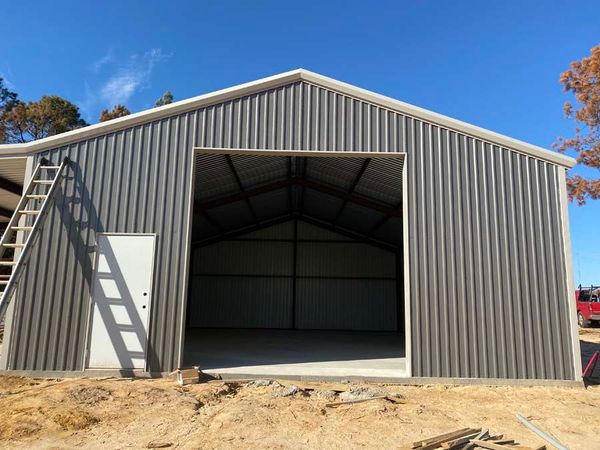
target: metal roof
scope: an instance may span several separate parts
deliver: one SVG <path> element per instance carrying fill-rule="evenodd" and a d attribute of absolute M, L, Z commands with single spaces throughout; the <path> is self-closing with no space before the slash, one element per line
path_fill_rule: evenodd
<path fill-rule="evenodd" d="M 577 163 L 573 158 L 530 144 L 433 112 L 378 94 L 302 69 L 298 69 L 206 94 L 160 107 L 154 108 L 130 115 L 24 144 L 16 144 L 0 145 L 0 157 L 31 154 L 86 139 L 91 137 L 109 133 L 125 128 L 174 115 L 234 98 L 298 81 L 304 81 L 351 97 L 358 98 L 387 109 L 436 124 L 461 133 L 534 157 L 567 167 L 572 167 Z"/>
<path fill-rule="evenodd" d="M 195 182 L 193 246 L 204 246 L 219 240 L 295 218 L 391 250 L 398 249 L 402 241 L 401 220 L 395 220 L 402 215 L 402 171 L 404 160 L 403 154 L 349 154 L 342 156 L 332 156 L 319 152 L 294 152 L 280 156 L 282 152 L 203 149 L 195 155 Z"/>

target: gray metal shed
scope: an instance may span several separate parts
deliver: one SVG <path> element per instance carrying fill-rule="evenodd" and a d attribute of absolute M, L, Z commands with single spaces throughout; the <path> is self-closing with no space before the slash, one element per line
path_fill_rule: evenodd
<path fill-rule="evenodd" d="M 238 348 L 238 373 L 257 373 L 257 363 L 247 361 L 251 352 L 280 341 L 297 347 L 294 364 L 282 364 L 279 374 L 306 376 L 356 374 L 370 378 L 414 379 L 433 378 L 478 378 L 506 380 L 581 380 L 581 367 L 574 307 L 565 175 L 574 159 L 300 69 L 26 144 L 0 146 L 0 157 L 26 157 L 28 174 L 42 157 L 56 163 L 68 156 L 69 169 L 8 311 L 0 364 L 9 371 L 78 372 L 106 366 L 90 364 L 96 289 L 106 293 L 102 240 L 131 244 L 135 235 L 147 236 L 153 251 L 147 301 L 149 322 L 136 356 L 144 366 L 105 367 L 126 372 L 164 373 L 189 362 L 203 364 L 214 349 Z M 346 347 L 331 347 L 331 359 L 350 360 L 320 373 L 309 349 L 321 350 L 335 341 Z M 108 336 L 126 349 L 132 324 L 115 323 Z M 400 364 L 378 373 L 373 366 L 392 359 Z M 394 357 L 379 349 L 403 347 Z M 221 368 L 232 362 L 211 361 Z"/>

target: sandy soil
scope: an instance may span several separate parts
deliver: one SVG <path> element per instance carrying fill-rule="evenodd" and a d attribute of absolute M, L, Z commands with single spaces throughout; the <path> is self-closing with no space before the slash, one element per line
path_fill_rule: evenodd
<path fill-rule="evenodd" d="M 331 386 L 314 383 L 307 386 L 315 389 L 287 397 L 274 397 L 278 387 L 229 387 L 218 383 L 202 384 L 180 387 L 170 380 L 75 379 L 59 380 L 0 377 L 0 448 L 59 448 L 63 449 L 110 448 L 145 448 L 163 444 L 175 448 L 397 448 L 406 443 L 462 427 L 485 427 L 531 446 L 542 444 L 539 438 L 519 423 L 513 415 L 517 412 L 529 417 L 534 423 L 553 434 L 571 449 L 600 449 L 600 385 L 583 388 L 447 386 L 384 386 L 387 391 L 403 396 L 403 405 L 380 400 L 332 408 L 327 407 L 324 390 Z M 600 348 L 600 328 L 582 331 L 583 357 Z"/>

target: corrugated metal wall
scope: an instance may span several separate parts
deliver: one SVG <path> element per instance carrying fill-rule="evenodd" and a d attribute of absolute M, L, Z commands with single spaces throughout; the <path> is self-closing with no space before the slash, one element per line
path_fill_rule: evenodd
<path fill-rule="evenodd" d="M 553 165 L 414 120 L 407 120 L 404 136 L 413 156 L 408 158 L 409 195 L 410 275 L 414 375 L 501 378 L 531 378 L 572 379 L 574 375 L 569 328 L 568 300 L 558 188 L 559 169 Z"/>
<path fill-rule="evenodd" d="M 253 148 L 407 152 L 409 235 L 413 376 L 427 376 L 574 379 L 567 307 L 565 256 L 558 192 L 559 167 L 304 82 L 300 82 L 93 139 L 43 154 L 55 160 L 68 154 L 76 163 L 35 252 L 26 279 L 28 289 L 21 291 L 8 366 L 17 369 L 83 369 L 83 365 L 95 231 L 158 232 L 159 248 L 151 333 L 151 369 L 167 371 L 177 365 L 184 276 L 189 150 L 191 146 Z"/>
<path fill-rule="evenodd" d="M 298 221 L 296 239 L 293 220 L 251 233 L 196 249 L 193 258 L 193 274 L 188 311 L 188 323 L 190 327 L 331 329 L 392 331 L 397 329 L 396 262 L 394 253 L 351 240 L 341 235 Z"/>
<path fill-rule="evenodd" d="M 350 241 L 343 236 L 304 223 L 298 222 L 297 270 L 296 327 L 302 329 L 334 329 L 391 331 L 398 330 L 397 315 L 397 303 L 403 301 L 403 292 L 397 298 L 396 281 L 396 254 L 366 244 Z"/>
<path fill-rule="evenodd" d="M 293 274 L 294 270 L 293 261 L 294 245 L 292 241 L 294 233 L 292 222 L 288 222 L 241 236 L 235 240 L 223 241 L 194 250 L 192 269 L 193 276 L 188 309 L 188 323 L 190 327 L 243 328 L 291 328 L 294 289 Z"/>
<path fill-rule="evenodd" d="M 190 113 L 88 140 L 36 155 L 56 162 L 67 156 L 73 161 L 54 206 L 46 221 L 20 285 L 12 330 L 8 368 L 28 370 L 80 370 L 84 368 L 96 232 L 158 233 L 148 359 L 150 370 L 168 370 L 177 364 L 183 289 L 187 282 L 184 274 L 188 204 L 187 196 L 192 158 L 189 150 L 194 140 L 199 113 Z"/>

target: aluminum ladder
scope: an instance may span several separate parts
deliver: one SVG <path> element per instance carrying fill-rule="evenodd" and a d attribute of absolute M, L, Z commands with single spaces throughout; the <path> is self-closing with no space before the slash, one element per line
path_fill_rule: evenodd
<path fill-rule="evenodd" d="M 70 161 L 66 157 L 59 166 L 51 165 L 46 159 L 42 159 L 35 169 L 29 182 L 0 240 L 0 267 L 10 267 L 11 271 L 10 275 L 0 275 L 0 321 L 3 320 L 11 298 L 16 288 L 23 270 L 26 266 L 34 244 L 42 228 L 44 220 L 50 210 L 56 190 L 62 180 L 65 170 Z M 21 250 L 16 257 L 9 259 L 2 259 L 7 249 Z M 17 242 L 17 232 L 24 232 L 22 243 Z M 35 217 L 31 225 L 31 220 L 23 219 L 25 217 Z"/>

